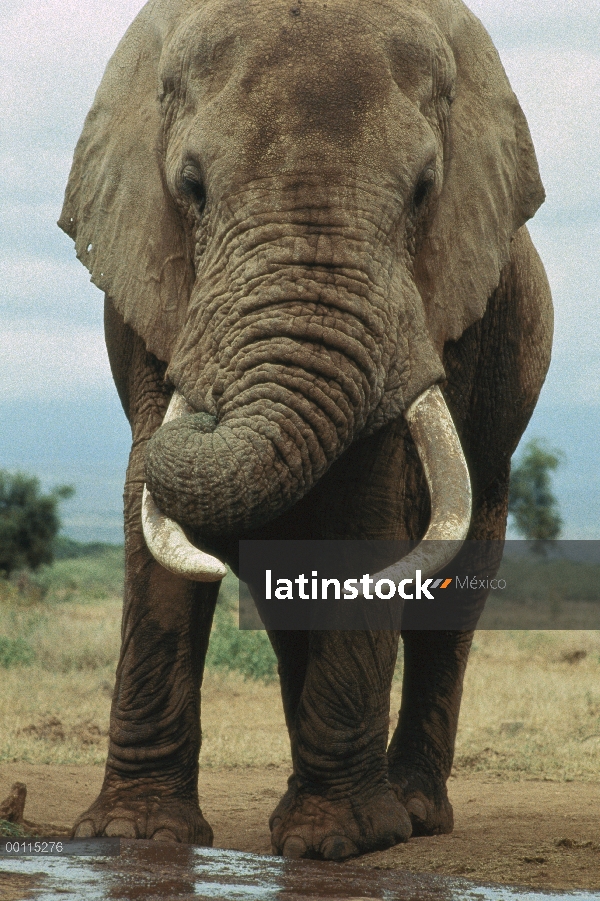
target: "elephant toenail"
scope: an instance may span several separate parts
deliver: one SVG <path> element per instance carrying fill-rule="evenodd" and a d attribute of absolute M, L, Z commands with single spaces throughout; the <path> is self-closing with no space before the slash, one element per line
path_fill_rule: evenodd
<path fill-rule="evenodd" d="M 123 818 L 115 818 L 109 822 L 105 828 L 104 832 L 106 836 L 129 838 L 136 838 L 137 834 L 135 826 L 131 820 Z"/>
<path fill-rule="evenodd" d="M 173 832 L 169 829 L 164 827 L 157 830 L 152 836 L 152 841 L 169 842 L 178 842 L 179 840 Z"/>
<path fill-rule="evenodd" d="M 320 851 L 324 859 L 329 860 L 341 860 L 358 855 L 358 849 L 354 843 L 348 838 L 343 836 L 329 836 L 322 841 Z"/>
<path fill-rule="evenodd" d="M 74 834 L 74 838 L 81 838 L 79 839 L 94 837 L 95 835 L 95 831 L 93 823 L 91 820 L 84 820 L 79 824 L 75 830 Z"/>
<path fill-rule="evenodd" d="M 415 817 L 424 822 L 427 818 L 427 809 L 425 803 L 420 799 L 416 797 L 412 797 L 406 804 L 406 810 Z"/>
<path fill-rule="evenodd" d="M 286 839 L 283 847 L 282 854 L 285 857 L 295 859 L 300 859 L 307 853 L 307 846 L 303 839 L 299 836 L 292 835 Z"/>
<path fill-rule="evenodd" d="M 272 830 L 276 829 L 280 825 L 282 821 L 282 817 L 276 817 L 270 821 L 270 829 Z"/>

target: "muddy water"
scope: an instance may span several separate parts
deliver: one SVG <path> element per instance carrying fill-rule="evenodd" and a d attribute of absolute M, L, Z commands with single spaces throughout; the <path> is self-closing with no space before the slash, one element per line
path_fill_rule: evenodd
<path fill-rule="evenodd" d="M 79 842 L 69 850 L 77 853 L 14 857 L 12 853 L 0 855 L 0 898 L 60 901 L 70 898 L 92 901 L 184 901 L 188 899 L 219 899 L 225 901 L 382 901 L 538 901 L 544 899 L 588 901 L 598 901 L 598 895 L 584 892 L 568 893 L 541 893 L 530 890 L 479 886 L 469 881 L 397 871 L 369 869 L 346 864 L 285 860 L 280 858 L 178 845 L 173 846 L 145 841 L 112 840 L 108 843 Z"/>

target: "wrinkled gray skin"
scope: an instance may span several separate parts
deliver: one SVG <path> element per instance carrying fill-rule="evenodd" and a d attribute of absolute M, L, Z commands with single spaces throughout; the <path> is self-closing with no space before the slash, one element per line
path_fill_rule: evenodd
<path fill-rule="evenodd" d="M 106 335 L 113 375 L 134 435 L 125 491 L 127 565 L 122 646 L 111 716 L 109 755 L 103 792 L 75 826 L 77 835 L 103 834 L 210 843 L 213 835 L 198 806 L 200 684 L 218 585 L 190 583 L 164 570 L 147 552 L 140 525 L 141 490 L 145 479 L 159 507 L 234 565 L 238 538 L 420 538 L 428 525 L 429 501 L 421 468 L 402 414 L 409 402 L 439 381 L 457 426 L 471 474 L 475 499 L 470 538 L 504 537 L 509 461 L 534 406 L 548 366 L 552 326 L 551 301 L 543 269 L 524 226 L 544 198 L 527 127 L 488 35 L 458 0 L 151 0 L 130 29 L 108 67 L 76 152 L 60 225 L 76 240 L 78 254 L 106 295 Z M 399 635 L 387 632 L 272 633 L 294 763 L 289 788 L 270 820 L 276 853 L 339 859 L 452 828 L 452 810 L 446 794 L 471 633 L 403 631 L 405 672 L 399 724 L 388 746 L 389 697 Z M 174 386 L 197 413 L 160 427 Z"/>

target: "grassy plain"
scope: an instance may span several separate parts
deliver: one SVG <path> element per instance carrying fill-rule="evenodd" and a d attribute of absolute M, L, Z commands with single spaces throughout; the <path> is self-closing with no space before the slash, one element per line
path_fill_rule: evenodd
<path fill-rule="evenodd" d="M 40 576 L 0 584 L 0 762 L 25 761 L 30 763 L 103 764 L 106 751 L 108 717 L 118 651 L 123 570 L 122 549 L 104 546 L 61 559 Z M 477 633 L 466 680 L 455 762 L 457 772 L 486 773 L 505 780 L 536 779 L 597 781 L 600 777 L 600 633 L 588 631 L 482 631 Z M 265 633 L 238 631 L 235 616 L 236 581 L 228 577 L 217 609 L 202 696 L 204 744 L 201 759 L 203 767 L 269 766 L 289 763 L 289 751 L 276 679 L 274 658 Z M 399 662 L 393 687 L 390 723 L 393 729 L 400 701 L 402 668 Z"/>

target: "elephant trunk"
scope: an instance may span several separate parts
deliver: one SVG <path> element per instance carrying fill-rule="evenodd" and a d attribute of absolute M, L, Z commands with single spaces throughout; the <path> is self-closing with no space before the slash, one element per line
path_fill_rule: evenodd
<path fill-rule="evenodd" d="M 233 382 L 220 388 L 219 417 L 193 412 L 164 423 L 148 444 L 147 459 L 147 485 L 160 509 L 175 521 L 198 532 L 206 540 L 248 532 L 281 514 L 308 492 L 364 426 L 372 401 L 374 379 L 355 361 L 337 365 L 332 354 L 307 341 L 290 349 L 290 341 L 282 335 L 264 342 L 265 346 L 239 352 Z M 244 372 L 244 352 L 252 359 Z M 259 358 L 268 351 L 272 359 Z M 277 362 L 277 348 L 283 352 Z"/>
<path fill-rule="evenodd" d="M 419 298 L 406 265 L 388 266 L 371 217 L 352 215 L 349 199 L 334 205 L 335 198 L 325 195 L 320 206 L 312 208 L 297 187 L 292 194 L 282 192 L 272 209 L 258 211 L 231 197 L 230 212 L 216 228 L 202 258 L 188 320 L 169 364 L 168 375 L 195 410 L 163 424 L 148 443 L 146 459 L 147 486 L 160 511 L 172 520 L 195 531 L 205 541 L 244 534 L 276 518 L 304 497 L 359 434 L 366 435 L 400 415 L 406 402 L 444 375 L 439 359 L 429 348 Z M 367 211 L 369 197 L 358 207 Z"/>
<path fill-rule="evenodd" d="M 406 412 L 406 418 L 423 465 L 430 492 L 432 516 L 426 535 L 420 545 L 398 564 L 378 574 L 377 578 L 392 577 L 397 580 L 414 575 L 414 570 L 420 568 L 430 577 L 455 557 L 466 537 L 470 523 L 471 509 L 471 488 L 468 470 L 457 433 L 441 392 L 437 386 L 433 386 L 416 399 Z M 224 577 L 225 569 L 217 559 L 198 550 L 188 541 L 179 525 L 159 511 L 145 486 L 142 515 L 144 532 L 149 548 L 157 560 L 166 568 L 180 575 L 200 581 L 214 581 Z M 181 395 L 175 392 L 165 419 L 165 423 L 190 411 Z"/>
<path fill-rule="evenodd" d="M 171 359 L 168 374 L 197 412 L 164 424 L 149 441 L 146 458 L 147 485 L 160 509 L 173 519 L 209 540 L 234 536 L 255 529 L 286 511 L 307 493 L 364 428 L 382 401 L 391 353 L 389 311 L 384 293 L 369 286 L 382 281 L 364 247 L 354 256 L 357 239 L 344 211 L 327 228 L 320 223 L 305 237 L 298 237 L 300 210 L 284 211 L 285 223 L 263 224 L 260 217 L 238 235 L 228 219 L 204 255 L 189 319 Z M 399 390 L 397 412 L 403 408 Z"/>

